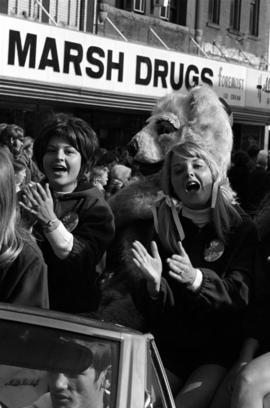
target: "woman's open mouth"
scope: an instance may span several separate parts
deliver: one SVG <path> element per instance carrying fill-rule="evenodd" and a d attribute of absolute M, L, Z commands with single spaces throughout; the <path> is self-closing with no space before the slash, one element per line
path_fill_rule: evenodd
<path fill-rule="evenodd" d="M 187 192 L 191 192 L 193 191 L 195 192 L 199 190 L 200 189 L 200 185 L 199 182 L 198 182 L 194 180 L 190 181 L 188 181 L 185 188 Z"/>
<path fill-rule="evenodd" d="M 65 166 L 59 165 L 55 165 L 57 166 L 53 166 L 52 169 L 55 174 L 62 174 L 66 172 L 67 172 L 67 168 Z"/>

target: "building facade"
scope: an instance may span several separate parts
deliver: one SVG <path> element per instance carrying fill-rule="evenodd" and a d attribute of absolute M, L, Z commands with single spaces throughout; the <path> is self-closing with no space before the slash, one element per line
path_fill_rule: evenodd
<path fill-rule="evenodd" d="M 16 122 L 24 126 L 27 133 L 35 137 L 41 119 L 53 111 L 71 112 L 88 120 L 98 133 L 102 145 L 109 148 L 119 145 L 125 145 L 135 132 L 142 127 L 157 99 L 174 89 L 185 93 L 189 87 L 205 82 L 213 86 L 218 94 L 230 105 L 234 115 L 235 148 L 247 149 L 254 144 L 261 148 L 268 145 L 268 126 L 270 122 L 270 88 L 269 51 L 270 0 L 110 0 L 106 1 L 92 0 L 0 0 L 0 41 L 1 45 L 0 66 L 0 122 Z"/>

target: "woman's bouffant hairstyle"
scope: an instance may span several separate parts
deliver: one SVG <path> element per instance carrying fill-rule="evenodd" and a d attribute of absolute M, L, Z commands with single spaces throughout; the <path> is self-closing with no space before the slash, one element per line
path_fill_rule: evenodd
<path fill-rule="evenodd" d="M 17 138 L 24 138 L 24 132 L 23 128 L 15 124 L 6 124 L 2 129 L 0 133 L 0 143 L 4 145 L 8 145 L 10 141 L 10 139 L 14 137 Z"/>
<path fill-rule="evenodd" d="M 166 156 L 162 170 L 161 183 L 162 181 L 162 189 L 165 195 L 158 204 L 157 218 L 158 222 L 158 230 L 160 239 L 166 249 L 172 252 L 178 252 L 178 245 L 177 243 L 180 239 L 175 232 L 177 231 L 171 207 L 176 205 L 175 203 L 181 204 L 173 188 L 171 181 L 171 167 L 173 155 L 177 155 L 181 159 L 185 160 L 190 158 L 197 157 L 205 161 L 209 167 L 212 174 L 213 182 L 213 187 L 216 181 L 217 189 L 217 195 L 215 205 L 211 208 L 212 216 L 212 222 L 215 228 L 218 237 L 222 242 L 226 242 L 226 236 L 230 231 L 232 226 L 236 225 L 241 221 L 241 217 L 235 207 L 236 202 L 235 198 L 235 194 L 231 188 L 227 179 L 220 181 L 220 173 L 218 165 L 209 151 L 196 143 L 192 142 L 183 142 L 173 146 Z M 211 203 L 208 204 L 210 208 Z"/>
<path fill-rule="evenodd" d="M 81 168 L 79 176 L 79 179 L 84 179 L 86 171 L 89 171 L 89 167 L 91 168 L 98 145 L 98 139 L 94 131 L 89 124 L 82 119 L 67 114 L 59 113 L 54 115 L 44 125 L 38 137 L 34 142 L 33 153 L 34 158 L 41 172 L 44 173 L 43 164 L 43 158 L 46 152 L 49 142 L 52 137 L 65 137 L 71 145 L 81 154 Z"/>
<path fill-rule="evenodd" d="M 23 230 L 19 223 L 18 216 L 14 169 L 10 153 L 5 149 L 0 148 L 0 153 L 0 267 L 4 267 L 12 263 L 20 253 L 23 247 Z"/>

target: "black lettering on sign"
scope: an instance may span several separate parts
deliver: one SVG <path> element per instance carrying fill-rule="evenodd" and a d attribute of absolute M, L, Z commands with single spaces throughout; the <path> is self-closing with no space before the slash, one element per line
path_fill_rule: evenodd
<path fill-rule="evenodd" d="M 185 85 L 187 90 L 199 84 L 199 75 L 198 77 L 199 72 L 198 68 L 194 65 L 189 65 L 187 68 L 185 78 Z M 195 73 L 195 75 L 191 75 L 193 76 L 190 78 L 191 74 L 192 74 Z"/>
<path fill-rule="evenodd" d="M 168 64 L 166 61 L 158 59 L 155 59 L 154 67 L 154 79 L 153 86 L 156 87 L 158 86 L 158 81 L 159 77 L 161 79 L 161 83 L 163 88 L 167 88 L 167 85 L 166 78 L 168 74 Z"/>
<path fill-rule="evenodd" d="M 179 71 L 178 76 L 178 80 L 176 83 L 175 76 L 175 63 L 173 62 L 172 61 L 171 66 L 170 81 L 172 89 L 175 90 L 180 90 L 183 84 L 184 65 L 185 64 L 181 63 L 179 65 Z"/>
<path fill-rule="evenodd" d="M 107 80 L 111 80 L 112 76 L 112 70 L 114 69 L 118 70 L 118 82 L 122 82 L 123 80 L 123 75 L 124 57 L 124 53 L 120 52 L 119 53 L 119 58 L 118 62 L 113 62 L 112 57 L 113 59 L 113 54 L 112 50 L 108 50 L 107 70 L 106 78 Z"/>
<path fill-rule="evenodd" d="M 136 61 L 136 75 L 135 84 L 142 85 L 149 85 L 152 75 L 152 66 L 150 58 L 142 56 L 137 56 Z M 147 69 L 146 75 L 143 79 L 141 70 L 142 64 L 146 64 L 145 65 Z"/>
<path fill-rule="evenodd" d="M 209 85 L 209 86 L 213 86 L 213 82 L 212 81 L 209 77 L 211 77 L 212 78 L 214 74 L 213 73 L 212 69 L 208 68 L 203 68 L 201 74 L 201 78 L 202 82 L 203 82 Z"/>
<path fill-rule="evenodd" d="M 37 35 L 27 33 L 24 45 L 23 47 L 21 40 L 20 33 L 21 32 L 13 30 L 9 30 L 9 38 L 8 61 L 8 65 L 15 65 L 15 53 L 16 49 L 18 58 L 19 66 L 25 66 L 26 59 L 29 52 L 29 68 L 35 68 L 36 53 L 36 49 Z"/>
<path fill-rule="evenodd" d="M 83 49 L 81 44 L 67 41 L 65 41 L 64 54 L 64 58 L 63 73 L 69 74 L 70 68 L 70 64 L 73 63 L 75 74 L 80 76 L 82 75 L 81 70 L 80 63 L 82 62 L 83 54 Z M 72 50 L 76 52 L 76 54 L 72 54 Z"/>
<path fill-rule="evenodd" d="M 96 54 L 98 57 L 103 58 L 105 57 L 105 54 L 102 48 L 96 47 L 92 46 L 94 47 L 89 47 L 87 51 L 87 61 L 92 65 L 97 67 L 97 70 L 93 70 L 92 68 L 88 67 L 86 67 L 86 73 L 89 77 L 93 78 L 97 78 L 97 79 L 102 77 L 104 73 L 104 65 L 102 61 L 94 56 Z"/>
<path fill-rule="evenodd" d="M 57 50 L 56 42 L 54 38 L 47 37 L 45 43 L 40 61 L 40 63 L 38 69 L 44 70 L 47 67 L 52 67 L 54 72 L 60 72 Z"/>

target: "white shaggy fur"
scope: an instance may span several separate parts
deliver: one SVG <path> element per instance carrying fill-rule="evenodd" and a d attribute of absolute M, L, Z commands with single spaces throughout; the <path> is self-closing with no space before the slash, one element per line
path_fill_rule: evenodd
<path fill-rule="evenodd" d="M 195 87 L 185 96 L 178 92 L 173 92 L 160 99 L 155 106 L 146 126 L 134 136 L 133 140 L 137 142 L 138 150 L 134 158 L 137 162 L 146 163 L 155 163 L 163 160 L 166 153 L 173 144 L 180 141 L 193 140 L 205 145 L 213 155 L 221 169 L 221 173 L 225 176 L 230 163 L 233 140 L 233 136 L 229 118 L 223 106 L 215 92 L 208 86 Z M 163 123 L 167 122 L 167 128 L 165 132 L 159 129 L 158 123 Z"/>

